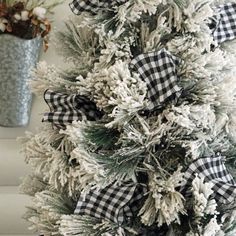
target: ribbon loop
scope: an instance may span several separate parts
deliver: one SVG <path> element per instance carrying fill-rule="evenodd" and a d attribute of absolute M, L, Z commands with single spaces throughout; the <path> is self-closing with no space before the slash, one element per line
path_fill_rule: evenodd
<path fill-rule="evenodd" d="M 58 128 L 65 129 L 66 125 L 75 121 L 81 120 L 84 118 L 91 121 L 99 120 L 102 117 L 103 113 L 97 109 L 96 104 L 85 97 L 73 94 L 74 95 L 69 95 L 52 91 L 53 90 L 45 90 L 44 98 L 50 109 L 50 112 L 44 114 L 43 122 L 48 122 L 52 123 Z"/>
<path fill-rule="evenodd" d="M 194 179 L 196 174 L 201 178 L 203 178 L 206 182 L 210 182 L 214 184 L 213 187 L 213 192 L 214 190 L 213 197 L 219 202 L 224 204 L 235 201 L 236 195 L 236 184 L 233 178 L 226 168 L 221 156 L 218 155 L 213 157 L 206 157 L 200 158 L 193 162 L 189 167 L 186 172 L 185 177 L 187 183 L 184 189 L 184 195 L 188 196 L 191 194 L 190 190 L 191 184 Z"/>
<path fill-rule="evenodd" d="M 215 21 L 213 25 L 214 25 L 212 31 L 213 31 L 213 35 L 214 41 L 218 44 L 225 42 L 225 41 L 235 39 L 236 35 L 236 3 L 227 3 L 223 5 L 219 5 L 217 8 L 218 12 L 218 15 L 215 16 Z"/>
<path fill-rule="evenodd" d="M 74 213 L 80 214 L 84 214 L 101 219 L 107 219 L 111 221 L 120 225 L 127 221 L 138 210 L 138 206 L 140 206 L 139 202 L 144 196 L 146 192 L 146 188 L 145 188 L 140 185 L 132 183 L 123 183 L 119 185 L 112 184 L 100 190 L 95 191 L 91 191 L 84 197 L 80 196 Z"/>
<path fill-rule="evenodd" d="M 158 107 L 162 106 L 165 101 L 170 100 L 174 100 L 180 97 L 182 88 L 179 87 L 178 83 L 179 79 L 177 75 L 177 67 L 180 63 L 180 59 L 174 56 L 169 52 L 165 49 L 161 49 L 163 50 L 142 54 L 139 55 L 132 60 L 130 66 L 132 70 L 138 72 L 142 80 L 146 82 L 148 90 L 148 97 L 152 104 L 148 107 L 148 111 Z"/>
<path fill-rule="evenodd" d="M 73 13 L 77 15 L 81 14 L 83 12 L 89 12 L 93 14 L 96 14 L 98 10 L 105 9 L 109 9 L 115 6 L 123 3 L 127 1 L 128 0 L 73 0 L 69 5 Z"/>

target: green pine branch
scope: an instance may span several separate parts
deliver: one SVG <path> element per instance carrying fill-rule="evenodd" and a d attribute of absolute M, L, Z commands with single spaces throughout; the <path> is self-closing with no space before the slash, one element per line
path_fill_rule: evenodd
<path fill-rule="evenodd" d="M 74 235 L 74 236 L 78 235 L 83 236 L 100 236 L 106 234 L 104 233 L 109 233 L 112 235 L 116 235 L 119 226 L 116 224 L 109 222 L 102 222 L 100 219 L 92 217 L 87 216 L 71 215 L 63 215 L 60 224 L 60 233 L 65 236 L 69 236 Z"/>
<path fill-rule="evenodd" d="M 109 129 L 104 126 L 105 125 L 99 124 L 94 124 L 94 125 L 87 127 L 89 128 L 84 129 L 84 136 L 86 140 L 86 143 L 88 143 L 97 148 L 95 149 L 101 149 L 110 150 L 114 149 L 118 141 L 119 137 L 120 134 L 118 130 L 114 129 Z"/>
<path fill-rule="evenodd" d="M 104 166 L 105 172 L 106 170 L 106 175 L 107 179 L 105 181 L 111 182 L 118 181 L 122 181 L 126 180 L 135 179 L 136 174 L 139 163 L 141 163 L 144 159 L 144 154 L 142 149 L 133 147 L 131 148 L 125 148 L 121 149 L 117 152 L 112 155 L 101 154 L 96 156 L 97 161 Z"/>

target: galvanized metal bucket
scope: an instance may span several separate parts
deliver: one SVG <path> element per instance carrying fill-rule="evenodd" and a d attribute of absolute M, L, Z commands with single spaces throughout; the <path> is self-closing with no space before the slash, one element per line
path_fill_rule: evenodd
<path fill-rule="evenodd" d="M 0 37 L 0 126 L 9 127 L 16 127 L 25 126 L 28 124 L 30 115 L 31 107 L 32 95 L 29 88 L 28 83 L 31 78 L 31 70 L 36 64 L 38 60 L 41 48 L 42 42 L 41 38 L 37 38 L 28 40 L 23 39 L 7 34 L 1 34 Z"/>

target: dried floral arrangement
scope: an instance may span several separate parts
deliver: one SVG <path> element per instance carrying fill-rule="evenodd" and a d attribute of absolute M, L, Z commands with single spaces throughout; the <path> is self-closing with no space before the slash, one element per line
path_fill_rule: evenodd
<path fill-rule="evenodd" d="M 52 9 L 63 1 L 58 0 L 51 1 L 45 0 L 39 0 L 41 1 L 33 0 L 19 0 L 21 1 L 13 0 L 0 0 L 0 34 L 6 33 L 11 34 L 24 39 L 31 39 L 40 36 L 45 39 L 46 43 L 46 37 L 51 30 L 51 26 L 50 22 L 47 17 L 53 13 Z"/>

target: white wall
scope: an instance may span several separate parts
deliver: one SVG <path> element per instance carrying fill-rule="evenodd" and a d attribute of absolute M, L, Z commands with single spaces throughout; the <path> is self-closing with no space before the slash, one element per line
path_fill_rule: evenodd
<path fill-rule="evenodd" d="M 24 136 L 25 131 L 31 131 L 35 132 L 37 127 L 41 126 L 42 115 L 47 108 L 43 101 L 42 96 L 37 98 L 34 98 L 32 107 L 31 118 L 29 125 L 23 128 L 6 128 L 0 127 L 0 214 L 0 236 L 7 235 L 26 235 L 31 233 L 27 229 L 27 225 L 21 218 L 25 210 L 25 205 L 29 204 L 29 198 L 25 196 L 18 194 L 18 186 L 20 182 L 20 178 L 25 175 L 30 171 L 25 164 L 23 155 L 19 153 L 20 145 L 16 142 L 16 138 L 20 136 Z M 72 14 L 68 6 L 70 0 L 66 0 L 64 4 L 56 8 L 53 22 L 54 20 L 53 26 L 57 29 L 62 29 L 64 26 L 64 21 Z M 44 60 L 51 64 L 54 64 L 60 67 L 63 66 L 63 60 L 57 55 L 54 47 L 51 44 L 49 50 L 41 56 L 41 60 Z"/>

